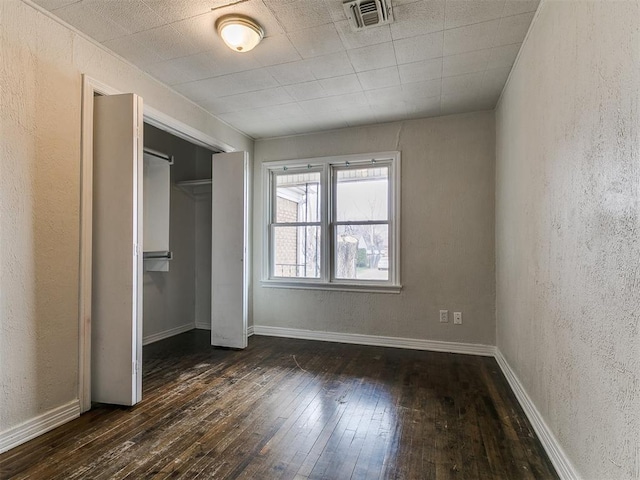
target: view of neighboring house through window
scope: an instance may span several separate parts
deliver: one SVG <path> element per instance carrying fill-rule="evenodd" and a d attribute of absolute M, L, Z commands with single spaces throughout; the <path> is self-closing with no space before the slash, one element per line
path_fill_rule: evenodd
<path fill-rule="evenodd" d="M 290 285 L 321 285 L 330 284 L 399 286 L 398 250 L 399 238 L 399 152 L 388 154 L 338 157 L 282 162 L 266 163 L 263 168 L 264 181 L 267 203 L 267 214 L 265 254 L 265 281 Z"/>
<path fill-rule="evenodd" d="M 319 278 L 321 269 L 320 265 L 321 257 L 320 249 L 321 245 L 321 228 L 319 195 L 320 191 L 320 172 L 305 172 L 297 174 L 287 174 L 283 172 L 274 175 L 276 185 L 275 208 L 275 218 L 273 230 L 274 254 L 274 267 L 273 276 L 278 277 L 292 277 Z"/>

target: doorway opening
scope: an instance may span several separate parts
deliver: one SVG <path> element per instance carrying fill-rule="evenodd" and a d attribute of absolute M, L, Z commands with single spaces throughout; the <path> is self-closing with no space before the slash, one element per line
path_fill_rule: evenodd
<path fill-rule="evenodd" d="M 197 328 L 211 330 L 211 207 L 212 155 L 219 152 L 194 144 L 149 124 L 144 123 L 144 140 L 145 156 L 143 193 L 144 199 L 143 346 Z M 168 185 L 164 186 L 164 178 L 160 178 L 161 184 L 154 184 L 154 169 L 167 171 Z"/>
<path fill-rule="evenodd" d="M 94 257 L 94 169 L 94 98 L 98 96 L 120 95 L 118 91 L 87 76 L 83 76 L 82 129 L 81 192 L 80 266 L 79 305 L 79 396 L 81 412 L 91 409 L 92 391 L 92 311 L 94 300 L 93 277 L 95 272 Z M 233 148 L 150 107 L 144 107 L 144 121 L 148 129 L 155 128 L 199 147 L 203 147 L 211 152 L 233 151 Z M 142 274 L 142 245 L 135 239 L 132 248 L 130 243 L 126 250 L 140 259 L 138 271 Z M 138 335 L 133 333 L 134 343 L 138 344 L 141 352 L 143 330 L 141 314 L 137 323 Z M 139 150 L 140 166 L 138 174 L 133 173 L 133 179 L 137 175 L 142 183 L 142 142 L 137 142 L 141 144 L 134 148 Z M 139 138 L 142 129 L 142 107 L 140 102 L 139 121 L 140 128 L 133 127 L 134 137 Z M 141 364 L 134 361 L 133 370 L 141 371 Z M 143 297 L 138 296 L 141 305 Z"/>

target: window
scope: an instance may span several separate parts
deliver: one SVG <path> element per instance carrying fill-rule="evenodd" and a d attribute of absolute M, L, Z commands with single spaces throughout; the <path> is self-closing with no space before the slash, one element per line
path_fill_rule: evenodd
<path fill-rule="evenodd" d="M 265 196 L 265 235 L 263 284 L 269 286 L 394 291 L 399 291 L 399 199 L 400 155 L 398 151 L 379 154 L 321 158 L 264 163 L 263 176 Z"/>

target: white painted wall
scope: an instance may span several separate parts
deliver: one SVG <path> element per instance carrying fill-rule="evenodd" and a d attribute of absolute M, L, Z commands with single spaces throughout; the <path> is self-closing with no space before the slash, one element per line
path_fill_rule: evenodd
<path fill-rule="evenodd" d="M 140 94 L 147 104 L 207 134 L 242 150 L 252 151 L 252 141 L 224 124 L 147 75 L 19 0 L 1 0 L 0 5 L 0 46 L 2 65 L 0 74 L 0 302 L 0 433 L 40 414 L 76 399 L 78 394 L 78 307 L 81 75 L 85 73 L 119 90 Z"/>
<path fill-rule="evenodd" d="M 492 112 L 480 113 L 410 121 L 259 141 L 255 143 L 253 250 L 254 259 L 253 316 L 255 325 L 335 332 L 487 344 L 493 345 L 495 340 L 494 199 L 494 116 Z M 263 200 L 261 174 L 262 163 L 278 160 L 385 151 L 400 150 L 402 155 L 401 263 L 403 291 L 399 294 L 297 290 L 260 287 L 259 279 L 262 274 Z M 464 325 L 439 324 L 438 309 L 463 311 Z"/>
<path fill-rule="evenodd" d="M 497 244 L 497 344 L 582 478 L 595 480 L 640 478 L 640 126 L 639 108 L 640 76 L 640 9 L 638 1 L 590 2 L 544 1 L 497 110 L 496 240 Z"/>

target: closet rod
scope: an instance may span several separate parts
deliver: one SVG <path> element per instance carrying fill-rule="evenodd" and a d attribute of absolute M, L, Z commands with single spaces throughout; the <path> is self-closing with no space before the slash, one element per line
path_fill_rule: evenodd
<path fill-rule="evenodd" d="M 165 259 L 172 260 L 173 256 L 171 251 L 153 251 L 151 252 L 143 252 L 143 259 Z"/>
<path fill-rule="evenodd" d="M 174 157 L 165 154 L 149 148 L 148 147 L 144 147 L 143 152 L 144 150 L 144 153 L 155 157 L 169 162 L 170 166 L 174 164 Z"/>

